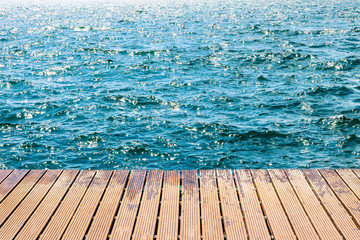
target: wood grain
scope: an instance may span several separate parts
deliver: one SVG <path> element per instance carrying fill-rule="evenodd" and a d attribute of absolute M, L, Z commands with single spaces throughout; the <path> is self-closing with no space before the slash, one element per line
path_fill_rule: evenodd
<path fill-rule="evenodd" d="M 47 193 L 54 183 L 60 174 L 61 174 L 62 170 L 48 170 L 41 178 L 29 193 L 19 205 L 12 214 L 0 228 L 0 239 L 4 240 L 9 239 L 13 239 L 31 215 Z"/>
<path fill-rule="evenodd" d="M 6 179 L 1 182 L 0 187 L 0 202 L 4 199 L 21 180 L 29 171 L 29 170 L 24 169 L 18 170 L 14 170 L 10 175 L 6 177 Z"/>
<path fill-rule="evenodd" d="M 255 184 L 259 194 L 260 199 L 264 208 L 265 213 L 269 220 L 270 226 L 276 239 L 297 239 L 294 233 L 291 225 L 289 222 L 285 212 L 277 195 L 269 177 L 266 170 L 257 169 L 259 170 L 252 170 L 252 173 Z"/>
<path fill-rule="evenodd" d="M 223 214 L 225 231 L 227 239 L 247 239 L 247 234 L 244 221 L 239 199 L 238 198 L 234 181 L 231 170 L 216 170 L 217 176 L 222 213 Z"/>
<path fill-rule="evenodd" d="M 121 197 L 122 197 L 125 186 L 126 181 L 129 174 L 129 170 L 118 170 L 114 172 L 106 191 L 95 216 L 88 233 L 86 239 L 98 240 L 107 239 L 110 231 L 111 225 L 114 220 L 115 214 L 120 202 Z"/>
<path fill-rule="evenodd" d="M 14 170 L 5 169 L 7 170 L 0 170 L 0 183 Z"/>
<path fill-rule="evenodd" d="M 177 239 L 178 235 L 179 211 L 180 179 L 180 171 L 166 171 L 164 175 L 163 191 L 162 195 L 160 213 L 159 220 L 159 224 L 157 234 L 157 239 L 163 240 L 172 239 Z"/>
<path fill-rule="evenodd" d="M 204 240 L 211 239 L 222 239 L 224 235 L 224 231 L 221 220 L 221 216 L 219 200 L 216 178 L 214 170 L 200 170 L 200 176 L 199 174 L 200 184 L 200 194 L 201 204 L 202 226 L 202 232 Z"/>
<path fill-rule="evenodd" d="M 45 172 L 44 170 L 32 170 L 27 174 L 25 178 L 21 181 L 20 180 L 27 172 L 16 173 L 16 175 L 12 176 L 11 175 L 3 182 L 5 186 L 3 192 L 8 192 L 10 188 L 9 186 L 15 186 L 15 181 L 16 183 L 20 182 L 17 186 L 3 201 L 0 206 L 0 226 L 2 225 L 12 212 L 35 185 L 36 183 L 41 177 Z M 12 177 L 11 181 L 7 181 L 9 177 Z M 0 186 L 1 188 L 2 190 L 2 186 Z"/>
<path fill-rule="evenodd" d="M 319 200 L 317 198 L 312 189 L 306 180 L 303 174 L 300 170 L 294 169 L 289 170 L 285 170 L 289 180 L 292 184 L 293 188 L 301 202 L 301 203 L 308 215 L 312 222 L 314 227 L 322 240 L 328 239 L 341 240 L 343 238 L 338 231 Z"/>
<path fill-rule="evenodd" d="M 53 240 L 61 238 L 71 219 L 89 185 L 92 180 L 94 175 L 95 175 L 95 171 L 86 170 L 82 170 L 75 180 L 75 181 L 70 188 L 65 197 L 53 215 L 43 232 L 40 236 L 40 239 L 44 239 Z"/>
<path fill-rule="evenodd" d="M 322 204 L 332 218 L 338 228 L 346 239 L 360 239 L 360 231 L 356 225 L 352 218 L 348 213 L 324 179 L 317 170 L 311 169 L 304 169 L 303 172 L 320 201 L 322 202 Z"/>
<path fill-rule="evenodd" d="M 110 239 L 130 239 L 132 234 L 139 206 L 140 206 L 140 201 L 145 180 L 146 170 L 132 170 L 129 180 L 129 182 L 119 209 L 117 215 L 115 223 L 110 236 Z"/>
<path fill-rule="evenodd" d="M 201 240 L 200 217 L 200 202 L 198 180 L 198 176 L 197 171 L 193 170 L 182 170 L 182 188 L 181 192 L 182 198 L 181 212 L 180 227 L 180 239 L 185 240 Z"/>
<path fill-rule="evenodd" d="M 59 204 L 61 200 L 73 182 L 79 171 L 77 170 L 68 170 L 63 172 L 47 194 L 44 199 L 19 233 L 15 238 L 19 240 L 21 239 L 25 240 L 30 239 L 36 239 L 39 235 L 49 220 Z"/>
<path fill-rule="evenodd" d="M 63 240 L 68 240 L 83 239 L 83 238 L 95 212 L 103 193 L 112 174 L 112 171 L 98 170 L 95 175 L 86 192 L 76 210 L 67 228 L 62 237 Z"/>
<path fill-rule="evenodd" d="M 242 208 L 244 213 L 246 225 L 248 230 L 250 240 L 251 239 L 255 239 L 260 240 L 271 239 L 271 235 L 266 224 L 265 217 L 263 213 L 258 195 L 249 170 L 234 170 L 235 179 Z"/>
<path fill-rule="evenodd" d="M 278 169 L 270 169 L 268 171 L 274 186 L 281 202 L 290 221 L 295 232 L 299 239 L 312 240 L 319 239 L 319 237 L 314 229 L 310 220 L 298 199 L 297 196 L 283 171 Z"/>

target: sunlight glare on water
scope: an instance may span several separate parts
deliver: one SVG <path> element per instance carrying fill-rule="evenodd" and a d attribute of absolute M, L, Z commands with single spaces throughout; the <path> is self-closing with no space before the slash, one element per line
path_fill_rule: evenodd
<path fill-rule="evenodd" d="M 360 70 L 360 1 L 317 0 L 291 1 L 230 0 L 196 1 L 143 1 L 121 0 L 117 1 L 83 0 L 7 1 L 1 0 L 0 8 L 0 168 L 155 169 L 268 168 L 342 168 L 359 167 L 360 153 Z"/>

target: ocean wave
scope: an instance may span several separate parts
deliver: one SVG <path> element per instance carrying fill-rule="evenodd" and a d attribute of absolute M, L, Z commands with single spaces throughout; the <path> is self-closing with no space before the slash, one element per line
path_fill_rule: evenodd
<path fill-rule="evenodd" d="M 354 90 L 346 86 L 337 86 L 329 87 L 321 86 L 318 86 L 307 89 L 307 90 L 296 94 L 296 96 L 322 96 L 329 95 L 342 96 L 346 96 L 354 93 Z"/>
<path fill-rule="evenodd" d="M 10 80 L 0 80 L 0 88 L 5 88 L 18 87 L 20 88 L 24 86 L 30 87 L 31 86 L 36 86 L 33 83 L 27 80 L 23 79 L 12 79 Z"/>
<path fill-rule="evenodd" d="M 350 118 L 343 115 L 336 115 L 326 118 L 320 118 L 318 122 L 322 124 L 328 125 L 334 127 L 360 127 L 360 119 L 358 118 Z"/>
<path fill-rule="evenodd" d="M 291 2 L 215 1 L 191 2 L 184 4 L 155 3 L 106 3 L 90 4 L 80 3 L 44 4 L 22 3 L 2 5 L 0 37 L 0 168 L 86 168 L 101 169 L 133 168 L 194 169 L 208 168 L 315 167 L 357 167 L 359 155 L 360 102 L 358 28 L 359 12 L 356 0 L 347 2 L 311 0 Z"/>

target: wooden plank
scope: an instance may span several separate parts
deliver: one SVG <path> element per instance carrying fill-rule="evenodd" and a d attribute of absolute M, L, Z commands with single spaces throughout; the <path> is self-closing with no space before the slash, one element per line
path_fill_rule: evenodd
<path fill-rule="evenodd" d="M 358 198 L 360 199 L 360 180 L 354 173 L 354 172 L 349 169 L 337 169 L 336 172 L 340 175 L 343 180 L 349 187 Z"/>
<path fill-rule="evenodd" d="M 223 239 L 224 235 L 221 219 L 221 215 L 219 201 L 217 185 L 216 181 L 215 172 L 214 170 L 200 170 L 200 177 L 199 175 L 200 183 L 200 194 L 201 204 L 202 226 L 202 233 L 204 239 Z"/>
<path fill-rule="evenodd" d="M 271 237 L 268 229 L 266 225 L 265 217 L 264 217 L 258 197 L 257 192 L 255 187 L 249 170 L 234 170 L 235 179 L 238 190 L 241 205 L 244 213 L 245 220 L 247 227 L 250 240 L 251 239 L 265 240 L 265 239 L 269 240 Z"/>
<path fill-rule="evenodd" d="M 164 175 L 164 180 L 162 197 L 161 204 L 158 230 L 157 235 L 157 239 L 161 240 L 176 239 L 178 238 L 179 209 L 180 181 L 180 171 L 166 171 Z"/>
<path fill-rule="evenodd" d="M 352 170 L 357 177 L 360 178 L 360 169 L 352 169 Z"/>
<path fill-rule="evenodd" d="M 0 170 L 0 183 L 14 170 L 6 169 L 4 170 Z"/>
<path fill-rule="evenodd" d="M 340 240 L 343 239 L 329 217 L 309 185 L 301 171 L 296 169 L 292 169 L 290 170 L 285 170 L 286 173 L 293 187 L 293 188 L 301 202 L 301 203 L 308 215 L 321 239 L 325 240 L 328 239 Z"/>
<path fill-rule="evenodd" d="M 348 187 L 338 174 L 333 170 L 327 169 L 321 169 L 320 172 L 325 179 L 328 183 L 330 187 L 340 200 L 345 206 L 350 214 L 351 214 L 356 222 L 357 222 L 358 226 L 360 225 L 360 204 L 359 200 L 356 196 Z"/>
<path fill-rule="evenodd" d="M 332 191 L 326 182 L 322 177 L 318 171 L 313 169 L 304 169 L 303 172 L 311 186 L 315 192 L 330 216 L 331 216 L 333 220 L 345 238 L 349 240 L 352 239 L 360 239 L 360 231 L 355 224 L 355 223 Z"/>
<path fill-rule="evenodd" d="M 231 170 L 216 170 L 217 176 L 219 192 L 220 199 L 225 231 L 227 239 L 247 239 L 247 234 L 238 196 L 236 192 L 234 181 Z"/>
<path fill-rule="evenodd" d="M 37 238 L 56 209 L 61 200 L 73 182 L 75 178 L 79 171 L 77 170 L 66 170 L 62 172 L 62 173 L 43 200 L 37 208 L 36 210 L 16 237 L 16 239 L 20 240 L 21 239 L 25 240 L 30 239 L 35 239 Z"/>
<path fill-rule="evenodd" d="M 144 183 L 145 182 L 146 170 L 133 170 L 130 176 L 128 185 L 119 209 L 117 215 L 112 232 L 109 239 L 131 239 L 132 231 L 134 226 L 135 220 L 140 203 L 140 200 Z"/>
<path fill-rule="evenodd" d="M 84 196 L 79 205 L 68 226 L 62 238 L 64 240 L 83 239 L 97 207 L 110 178 L 112 174 L 112 171 L 98 170 L 95 175 Z"/>
<path fill-rule="evenodd" d="M 259 169 L 257 170 L 252 170 L 253 179 L 258 190 L 259 196 L 263 206 L 265 213 L 268 218 L 270 226 L 274 235 L 276 239 L 297 239 L 292 229 L 287 217 L 281 204 L 272 185 L 271 181 L 266 171 L 267 170 Z"/>
<path fill-rule="evenodd" d="M 269 169 L 268 171 L 276 191 L 288 217 L 296 234 L 299 239 L 306 239 L 311 240 L 320 239 L 316 232 L 311 223 L 306 213 L 298 199 L 296 194 L 292 188 L 289 182 L 287 177 L 282 170 L 278 169 Z"/>
<path fill-rule="evenodd" d="M 18 170 L 14 170 L 0 185 L 0 202 L 5 198 L 20 181 L 29 171 L 30 170 L 22 169 L 16 169 Z"/>
<path fill-rule="evenodd" d="M 29 193 L 8 219 L 0 228 L 0 239 L 13 239 L 17 233 L 25 223 L 52 186 L 62 171 L 60 170 L 48 170 L 41 178 Z"/>
<path fill-rule="evenodd" d="M 197 171 L 193 170 L 183 170 L 182 173 L 182 192 L 181 190 L 182 198 L 181 212 L 180 227 L 180 240 L 201 240 L 200 217 L 200 203 L 198 181 L 198 176 Z"/>
<path fill-rule="evenodd" d="M 105 192 L 104 196 L 102 200 L 86 237 L 87 240 L 91 239 L 92 240 L 103 240 L 107 239 L 114 218 L 122 196 L 127 178 L 129 174 L 129 170 L 118 170 L 114 172 L 114 173 Z"/>
<path fill-rule="evenodd" d="M 44 170 L 31 170 L 26 176 L 17 186 L 4 200 L 1 204 L 0 207 L 0 226 L 4 223 L 7 218 L 23 199 L 34 186 L 36 183 L 41 177 L 45 172 Z M 19 181 L 21 177 L 22 177 L 24 172 L 21 173 L 17 173 L 16 175 L 12 176 L 10 175 L 3 183 L 7 181 L 9 177 L 14 177 L 12 180 L 5 184 L 5 188 L 6 188 L 11 185 L 13 185 L 11 183 Z"/>
<path fill-rule="evenodd" d="M 140 209 L 138 215 L 133 235 L 133 239 L 153 239 L 154 237 L 157 216 L 161 191 L 163 175 L 163 170 L 149 170 L 141 201 Z"/>
<path fill-rule="evenodd" d="M 80 202 L 90 183 L 93 178 L 95 171 L 86 170 L 82 170 L 70 188 L 68 192 L 58 208 L 55 212 L 47 226 L 45 227 L 44 232 L 40 235 L 40 239 L 47 239 L 51 240 L 60 239 L 67 226 Z"/>

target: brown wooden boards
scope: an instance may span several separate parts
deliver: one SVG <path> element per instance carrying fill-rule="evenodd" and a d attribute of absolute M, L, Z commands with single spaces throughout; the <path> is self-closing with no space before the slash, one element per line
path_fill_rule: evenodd
<path fill-rule="evenodd" d="M 110 237 L 110 239 L 130 239 L 131 237 L 137 213 L 140 203 L 141 196 L 146 174 L 146 170 L 133 170 L 130 175 L 129 182 L 119 209 L 117 215 Z"/>
<path fill-rule="evenodd" d="M 26 195 L 33 187 L 45 172 L 44 170 L 31 170 L 27 175 L 9 195 L 3 201 L 0 206 L 0 226 L 3 224 L 6 219 L 20 202 L 21 202 Z M 23 174 L 16 174 L 16 176 L 14 176 L 14 182 L 18 182 L 19 178 L 23 176 Z M 3 183 L 7 183 L 3 188 L 8 189 L 7 187 L 14 184 L 8 184 L 7 182 L 8 178 L 13 176 L 10 175 Z"/>
<path fill-rule="evenodd" d="M 40 239 L 47 239 L 51 240 L 60 239 L 69 223 L 77 207 L 88 187 L 96 171 L 82 170 L 73 183 L 65 197 L 53 215 L 48 224 L 45 228 L 43 232 L 40 236 Z"/>
<path fill-rule="evenodd" d="M 158 210 L 161 190 L 162 184 L 163 174 L 163 170 L 150 170 L 147 177 L 145 186 L 143 192 L 143 194 L 139 211 L 137 218 L 137 222 L 135 226 L 133 235 L 133 239 L 154 239 L 155 228 Z"/>
<path fill-rule="evenodd" d="M 61 170 L 48 170 L 42 177 L 16 209 L 13 213 L 0 228 L 0 239 L 4 240 L 7 239 L 13 239 L 17 233 L 26 221 L 31 215 L 53 184 L 61 173 Z"/>
<path fill-rule="evenodd" d="M 333 224 L 331 219 L 329 217 L 306 180 L 303 174 L 300 170 L 294 169 L 285 171 L 302 205 L 307 213 L 319 235 L 322 240 L 332 239 L 339 240 L 343 239 Z"/>
<path fill-rule="evenodd" d="M 345 206 L 349 212 L 354 218 L 358 225 L 360 225 L 360 202 L 358 198 L 356 196 L 348 187 L 338 174 L 333 170 L 329 169 L 321 169 L 320 172 L 328 183 L 331 188 L 335 193 L 340 200 Z"/>
<path fill-rule="evenodd" d="M 0 183 L 14 170 L 8 170 L 10 169 L 6 170 L 0 170 Z"/>
<path fill-rule="evenodd" d="M 360 169 L 354 169 L 352 170 L 356 176 L 360 178 Z"/>
<path fill-rule="evenodd" d="M 274 186 L 283 206 L 292 225 L 295 232 L 299 239 L 303 239 L 314 240 L 319 238 L 310 221 L 307 215 L 298 199 L 287 178 L 283 171 L 278 169 L 270 169 L 268 171 Z"/>
<path fill-rule="evenodd" d="M 117 209 L 120 203 L 120 200 L 122 196 L 126 181 L 127 177 L 128 177 L 129 171 L 125 170 L 118 170 L 114 172 L 114 173 L 110 181 L 96 214 L 88 232 L 86 239 L 98 240 L 107 239 L 110 229 L 112 223 Z"/>
<path fill-rule="evenodd" d="M 360 231 L 351 217 L 347 212 L 330 188 L 326 182 L 317 170 L 305 169 L 304 168 L 303 172 L 312 187 L 328 213 L 332 218 L 339 229 L 346 239 L 360 239 Z"/>
<path fill-rule="evenodd" d="M 20 170 L 14 170 L 6 179 L 1 182 L 0 187 L 0 203 L 7 195 L 20 181 L 29 171 L 29 170 L 22 169 Z"/>
<path fill-rule="evenodd" d="M 217 176 L 219 192 L 220 199 L 225 231 L 227 239 L 247 239 L 247 234 L 239 200 L 237 195 L 235 186 L 234 181 L 231 170 L 217 170 Z"/>
<path fill-rule="evenodd" d="M 349 169 L 337 169 L 336 171 L 341 177 L 344 181 L 358 198 L 360 199 L 360 179 Z"/>
<path fill-rule="evenodd" d="M 266 171 L 266 170 L 259 169 L 257 170 L 252 170 L 253 179 L 258 190 L 259 196 L 263 206 L 265 213 L 269 220 L 270 226 L 276 239 L 296 239 L 295 235 L 290 224 L 282 206 L 279 200 L 273 187 L 270 179 Z"/>
<path fill-rule="evenodd" d="M 179 206 L 180 184 L 180 171 L 166 171 L 164 175 L 163 191 L 162 195 L 160 211 L 158 231 L 157 232 L 157 239 L 164 240 L 173 239 L 177 239 L 178 235 L 179 211 Z"/>
<path fill-rule="evenodd" d="M 182 170 L 182 185 L 181 198 L 182 202 L 181 207 L 180 232 L 180 239 L 185 240 L 201 240 L 200 217 L 200 200 L 199 195 L 198 176 L 197 171 L 193 170 Z"/>
<path fill-rule="evenodd" d="M 249 170 L 234 170 L 235 179 L 241 204 L 244 214 L 246 225 L 248 230 L 249 238 L 252 239 L 259 239 L 263 240 L 271 238 L 269 231 L 266 224 L 265 217 L 262 210 L 255 186 L 252 180 L 252 177 Z"/>
<path fill-rule="evenodd" d="M 175 171 L 152 170 L 120 170 L 116 171 L 96 170 L 0 170 L 0 239 L 32 240 L 41 239 L 90 239 L 94 240 L 121 239 L 179 239 L 183 240 L 220 239 L 243 239 L 256 240 L 285 239 L 360 240 L 360 169 L 286 170 L 272 169 L 270 170 L 193 170 Z"/>
<path fill-rule="evenodd" d="M 79 171 L 77 170 L 65 170 L 60 176 L 36 210 L 16 237 L 16 239 L 21 239 L 25 240 L 30 239 L 36 239 L 56 209 L 61 200 L 74 180 Z"/>
<path fill-rule="evenodd" d="M 98 170 L 95 175 L 84 196 L 80 203 L 69 224 L 62 238 L 63 240 L 82 239 L 85 234 L 88 227 L 93 216 L 104 191 L 111 176 L 112 171 Z"/>
<path fill-rule="evenodd" d="M 217 186 L 215 174 L 215 170 L 200 170 L 200 177 L 199 175 L 200 183 L 200 191 L 202 223 L 202 232 L 204 240 L 211 239 L 223 239 L 223 228 L 221 220 L 221 216 Z"/>

